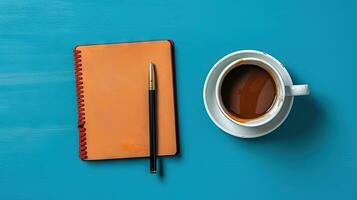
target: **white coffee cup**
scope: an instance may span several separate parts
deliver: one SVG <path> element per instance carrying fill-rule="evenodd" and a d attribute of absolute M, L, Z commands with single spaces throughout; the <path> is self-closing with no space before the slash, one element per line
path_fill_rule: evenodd
<path fill-rule="evenodd" d="M 301 85 L 290 85 L 284 82 L 283 76 L 284 75 L 278 72 L 285 68 L 281 63 L 271 56 L 262 52 L 258 52 L 260 53 L 259 59 L 258 57 L 246 57 L 235 60 L 229 64 L 227 66 L 221 73 L 218 78 L 215 89 L 215 95 L 216 99 L 219 109 L 223 114 L 227 118 L 233 122 L 241 126 L 250 127 L 254 127 L 261 126 L 268 123 L 276 117 L 280 111 L 284 103 L 286 96 L 294 96 L 309 95 L 309 88 L 307 84 Z M 260 67 L 267 71 L 272 77 L 275 83 L 276 87 L 276 95 L 274 100 L 268 111 L 263 115 L 254 119 L 243 121 L 238 121 L 235 119 L 233 119 L 225 107 L 223 103 L 221 93 L 221 89 L 222 83 L 228 73 L 235 68 L 242 65 L 255 65 Z M 275 62 L 271 62 L 272 58 Z"/>

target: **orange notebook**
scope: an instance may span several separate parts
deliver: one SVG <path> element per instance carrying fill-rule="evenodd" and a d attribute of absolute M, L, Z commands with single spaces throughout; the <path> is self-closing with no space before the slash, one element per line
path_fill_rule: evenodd
<path fill-rule="evenodd" d="M 157 121 L 158 155 L 173 155 L 177 152 L 176 134 L 175 103 L 172 50 L 172 43 L 167 40 L 157 41 L 91 45 L 76 46 L 74 50 L 74 56 L 77 96 L 78 110 L 79 147 L 80 158 L 84 160 L 92 160 L 143 157 L 149 156 L 148 77 L 148 67 L 150 62 L 155 63 L 157 75 Z"/>

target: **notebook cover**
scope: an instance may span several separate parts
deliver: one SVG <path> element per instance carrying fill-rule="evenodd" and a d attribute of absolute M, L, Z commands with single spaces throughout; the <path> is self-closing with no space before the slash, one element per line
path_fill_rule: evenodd
<path fill-rule="evenodd" d="M 173 155 L 177 152 L 176 135 L 175 102 L 172 51 L 172 42 L 167 40 L 155 41 L 124 43 L 89 45 L 77 46 L 74 50 L 74 57 L 76 81 L 78 110 L 79 148 L 80 158 L 84 160 L 92 160 L 143 157 L 149 156 L 148 79 L 148 67 L 150 62 L 155 63 L 157 75 L 157 121 L 158 155 Z"/>

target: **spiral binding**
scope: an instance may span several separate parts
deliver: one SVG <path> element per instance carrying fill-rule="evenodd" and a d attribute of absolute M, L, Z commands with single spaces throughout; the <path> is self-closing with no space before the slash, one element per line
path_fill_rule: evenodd
<path fill-rule="evenodd" d="M 78 116 L 78 120 L 79 140 L 79 154 L 81 159 L 86 159 L 87 157 L 86 136 L 85 119 L 84 98 L 83 92 L 84 94 L 83 87 L 83 74 L 82 69 L 81 51 L 76 49 L 74 49 L 74 60 L 75 70 L 76 86 L 77 98 Z"/>

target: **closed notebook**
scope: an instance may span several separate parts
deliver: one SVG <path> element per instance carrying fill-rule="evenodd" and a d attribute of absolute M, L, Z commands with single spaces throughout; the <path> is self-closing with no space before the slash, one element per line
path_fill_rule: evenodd
<path fill-rule="evenodd" d="M 173 155 L 177 152 L 176 135 L 175 102 L 172 54 L 172 42 L 165 40 L 160 41 L 154 41 L 110 44 L 86 45 L 75 47 L 74 52 L 76 82 L 78 109 L 79 149 L 80 158 L 86 160 L 114 159 L 122 158 L 145 157 L 149 156 L 148 77 L 148 67 L 150 62 L 155 63 L 157 78 L 157 123 L 158 155 Z"/>

